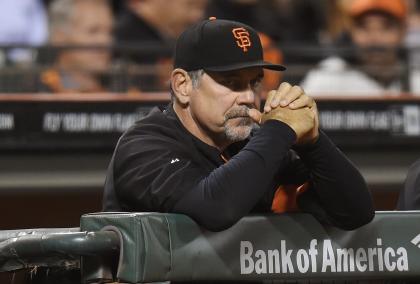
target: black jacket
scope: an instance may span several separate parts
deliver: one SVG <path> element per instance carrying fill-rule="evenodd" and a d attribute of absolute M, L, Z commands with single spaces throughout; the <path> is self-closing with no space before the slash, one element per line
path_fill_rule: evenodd
<path fill-rule="evenodd" d="M 353 229 L 369 222 L 374 214 L 370 195 L 363 178 L 355 167 L 332 143 L 322 132 L 317 142 L 309 146 L 291 149 L 296 138 L 294 131 L 287 125 L 281 122 L 272 120 L 265 123 L 250 140 L 231 145 L 222 155 L 232 157 L 225 163 L 217 149 L 206 144 L 188 132 L 181 124 L 171 105 L 164 112 L 156 109 L 143 119 L 139 121 L 122 136 L 116 148 L 108 170 L 103 201 L 104 211 L 147 211 L 180 213 L 187 214 L 200 224 L 210 230 L 222 230 L 232 225 L 242 217 L 251 212 L 270 212 L 274 194 L 279 185 L 290 184 L 300 185 L 309 181 L 310 188 L 298 196 L 298 204 L 301 211 L 312 213 L 321 222 L 337 226 L 344 229 Z"/>

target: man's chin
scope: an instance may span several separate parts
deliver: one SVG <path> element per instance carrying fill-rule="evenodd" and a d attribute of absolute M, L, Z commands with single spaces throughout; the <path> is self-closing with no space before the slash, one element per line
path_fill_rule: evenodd
<path fill-rule="evenodd" d="M 248 125 L 243 125 L 232 127 L 226 127 L 225 130 L 225 134 L 228 140 L 232 142 L 236 142 L 244 140 L 249 137 L 250 134 L 252 129 L 252 123 Z"/>

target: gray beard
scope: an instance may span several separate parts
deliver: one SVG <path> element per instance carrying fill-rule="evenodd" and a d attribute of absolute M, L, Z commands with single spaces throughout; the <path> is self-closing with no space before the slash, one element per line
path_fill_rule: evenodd
<path fill-rule="evenodd" d="M 231 110 L 227 113 L 225 117 L 225 124 L 224 132 L 226 140 L 232 143 L 244 140 L 249 136 L 253 127 L 254 123 L 252 119 L 248 115 L 249 107 L 245 106 L 240 106 Z M 235 125 L 231 125 L 230 122 L 231 119 L 240 119 L 240 123 Z"/>
<path fill-rule="evenodd" d="M 254 124 L 251 118 L 242 117 L 239 125 L 237 125 L 233 126 L 229 125 L 229 119 L 225 125 L 224 133 L 227 140 L 232 143 L 244 140 L 249 137 L 250 134 Z"/>

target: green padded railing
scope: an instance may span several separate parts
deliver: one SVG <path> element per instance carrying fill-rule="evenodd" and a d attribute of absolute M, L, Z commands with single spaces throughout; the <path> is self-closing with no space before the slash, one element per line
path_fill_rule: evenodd
<path fill-rule="evenodd" d="M 220 232 L 209 232 L 200 227 L 189 218 L 183 215 L 151 213 L 132 213 L 90 214 L 81 217 L 81 231 L 115 231 L 119 237 L 121 246 L 119 258 L 107 267 L 105 259 L 83 256 L 82 269 L 84 281 L 88 282 L 103 278 L 131 283 L 153 282 L 171 280 L 183 281 L 216 280 L 305 280 L 382 279 L 420 279 L 420 212 L 378 212 L 371 223 L 353 231 L 345 231 L 335 228 L 322 226 L 312 216 L 305 214 L 262 215 L 248 216 L 227 230 Z"/>
<path fill-rule="evenodd" d="M 118 281 L 128 283 L 159 282 L 163 281 L 268 280 L 291 281 L 298 282 L 312 280 L 334 281 L 339 280 L 406 279 L 420 282 L 420 212 L 378 212 L 371 223 L 353 231 L 345 231 L 319 224 L 312 216 L 305 214 L 259 215 L 245 217 L 232 227 L 222 232 L 211 232 L 203 229 L 187 216 L 174 214 L 148 213 L 98 213 L 81 216 L 81 228 L 0 231 L 0 271 L 9 271 L 39 267 L 60 267 L 81 269 L 83 282 Z"/>
<path fill-rule="evenodd" d="M 37 229 L 15 230 L 0 231 L 0 272 L 11 271 L 22 269 L 29 269 L 39 267 L 74 269 L 80 269 L 80 256 L 106 257 L 106 258 L 119 251 L 119 240 L 114 232 L 80 232 L 80 228 L 55 228 L 53 229 Z"/>

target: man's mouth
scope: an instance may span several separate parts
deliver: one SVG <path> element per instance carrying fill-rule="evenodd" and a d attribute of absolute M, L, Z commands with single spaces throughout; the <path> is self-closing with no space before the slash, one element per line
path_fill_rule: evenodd
<path fill-rule="evenodd" d="M 230 117 L 227 119 L 245 118 L 249 118 L 249 116 L 247 115 L 239 115 L 237 116 Z"/>
<path fill-rule="evenodd" d="M 226 114 L 226 120 L 238 118 L 249 118 L 249 116 L 248 111 L 249 113 L 249 108 L 245 107 L 241 107 L 243 108 L 234 109 L 230 111 Z"/>
<path fill-rule="evenodd" d="M 241 126 L 250 126 L 252 123 L 252 119 L 248 116 L 234 116 L 236 117 L 232 117 L 226 120 L 226 123 L 231 122 L 228 124 L 235 125 L 236 127 Z"/>

